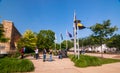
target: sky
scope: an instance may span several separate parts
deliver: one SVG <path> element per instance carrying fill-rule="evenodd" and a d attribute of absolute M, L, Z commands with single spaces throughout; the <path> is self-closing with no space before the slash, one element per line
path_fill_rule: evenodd
<path fill-rule="evenodd" d="M 120 28 L 120 0 L 0 0 L 0 22 L 2 22 L 4 20 L 8 20 L 13 22 L 15 26 L 22 35 L 27 29 L 32 30 L 32 31 L 37 33 L 41 30 L 51 30 L 56 33 L 58 41 L 59 42 L 60 33 L 62 33 L 64 39 L 66 39 L 66 34 L 66 30 L 72 34 L 73 34 L 73 27 L 74 11 L 76 14 L 76 18 L 79 20 L 81 20 L 81 22 L 84 26 L 89 27 L 94 25 L 97 23 L 101 23 L 102 25 L 103 21 L 109 20 L 107 19 L 111 20 L 111 26 L 118 26 L 116 27 Z M 82 38 L 87 37 L 92 34 L 92 31 L 89 29 L 78 30 L 78 38 Z M 120 34 L 120 29 L 116 32 L 114 33 Z M 69 36 L 67 39 L 70 39 Z"/>

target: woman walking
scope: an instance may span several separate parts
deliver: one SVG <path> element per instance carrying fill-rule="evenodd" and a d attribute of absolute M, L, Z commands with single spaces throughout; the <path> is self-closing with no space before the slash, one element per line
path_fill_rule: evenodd
<path fill-rule="evenodd" d="M 52 51 L 51 49 L 49 53 L 50 55 L 50 61 L 52 61 Z"/>

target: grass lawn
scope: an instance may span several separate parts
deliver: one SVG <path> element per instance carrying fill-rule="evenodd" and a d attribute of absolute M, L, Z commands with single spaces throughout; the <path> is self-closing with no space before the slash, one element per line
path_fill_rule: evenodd
<path fill-rule="evenodd" d="M 96 66 L 102 66 L 100 65 L 111 63 L 120 62 L 120 60 L 116 59 L 115 59 L 101 58 L 93 56 L 84 55 L 80 55 L 80 59 L 79 59 L 73 55 L 69 55 L 69 58 L 72 59 L 70 60 L 74 62 L 75 66 L 79 67 L 83 67 Z"/>

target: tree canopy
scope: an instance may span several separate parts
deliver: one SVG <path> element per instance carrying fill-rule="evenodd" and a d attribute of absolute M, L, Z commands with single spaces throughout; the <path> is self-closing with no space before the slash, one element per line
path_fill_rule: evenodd
<path fill-rule="evenodd" d="M 113 34 L 117 29 L 117 27 L 116 26 L 112 27 L 109 25 L 111 25 L 110 20 L 106 20 L 108 21 L 104 21 L 101 25 L 100 23 L 95 23 L 97 24 L 90 27 L 90 28 L 93 32 L 93 36 L 94 36 L 99 39 L 100 44 L 106 43 L 105 42 L 106 38 L 108 38 L 113 35 Z"/>
<path fill-rule="evenodd" d="M 18 48 L 21 49 L 22 47 L 26 47 L 26 49 L 27 49 L 31 50 L 29 49 L 34 50 L 36 46 L 36 43 L 37 39 L 35 34 L 30 30 L 26 30 L 24 34 L 23 33 L 23 37 L 19 40 L 17 44 L 18 44 Z"/>
<path fill-rule="evenodd" d="M 66 49 L 68 50 L 73 47 L 73 42 L 69 40 L 66 41 L 65 39 L 61 44 L 61 48 L 64 49 Z M 66 47 L 67 45 L 67 48 Z"/>
<path fill-rule="evenodd" d="M 117 48 L 117 50 L 120 50 L 120 35 L 115 35 L 109 39 L 107 43 L 107 46 L 111 48 Z"/>
<path fill-rule="evenodd" d="M 49 49 L 53 49 L 54 48 L 53 45 L 54 47 L 55 34 L 53 31 L 49 30 L 41 30 L 37 35 L 37 47 L 40 49 L 45 49 L 43 48 Z"/>

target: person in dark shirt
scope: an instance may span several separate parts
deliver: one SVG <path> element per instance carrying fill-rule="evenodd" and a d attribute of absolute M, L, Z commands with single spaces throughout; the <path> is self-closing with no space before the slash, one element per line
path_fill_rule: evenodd
<path fill-rule="evenodd" d="M 43 52 L 43 62 L 47 61 L 46 60 L 46 49 L 44 49 Z"/>
<path fill-rule="evenodd" d="M 62 59 L 62 53 L 60 49 L 58 52 L 58 58 L 61 59 Z"/>

